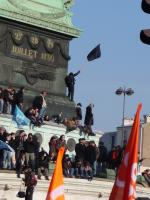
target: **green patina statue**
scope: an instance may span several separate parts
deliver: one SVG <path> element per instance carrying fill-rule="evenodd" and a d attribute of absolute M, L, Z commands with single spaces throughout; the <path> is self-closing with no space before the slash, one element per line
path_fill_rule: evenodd
<path fill-rule="evenodd" d="M 71 6 L 73 5 L 73 1 L 71 0 L 65 0 L 67 1 L 59 0 L 0 0 L 0 15 L 1 17 L 5 17 L 9 19 L 13 19 L 22 22 L 34 25 L 48 29 L 64 33 L 68 35 L 73 35 L 71 36 L 77 37 L 80 35 L 80 31 L 73 26 L 71 18 L 72 18 L 72 14 L 70 10 Z"/>

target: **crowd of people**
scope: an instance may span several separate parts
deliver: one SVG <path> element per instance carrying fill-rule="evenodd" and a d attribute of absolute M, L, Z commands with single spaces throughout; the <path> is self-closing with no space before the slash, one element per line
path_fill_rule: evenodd
<path fill-rule="evenodd" d="M 84 138 L 80 138 L 78 143 L 76 144 L 75 149 L 75 157 L 70 158 L 67 152 L 68 149 L 66 144 L 65 135 L 61 135 L 60 137 L 54 136 L 51 137 L 49 143 L 49 152 L 46 152 L 40 145 L 38 138 L 30 133 L 27 135 L 24 130 L 20 130 L 15 133 L 9 133 L 2 127 L 0 127 L 0 140 L 9 145 L 13 151 L 4 147 L 4 148 L 0 150 L 0 168 L 3 169 L 16 170 L 17 176 L 19 178 L 22 171 L 25 166 L 29 166 L 33 171 L 37 173 L 39 179 L 41 179 L 41 175 L 44 173 L 45 179 L 49 180 L 49 163 L 51 162 L 55 163 L 59 149 L 61 146 L 65 147 L 65 155 L 63 161 L 63 169 L 65 177 L 76 177 L 92 179 L 94 175 L 95 176 L 99 176 L 100 172 L 105 172 L 106 168 L 117 169 L 120 163 L 122 158 L 123 150 L 119 146 L 115 148 L 108 152 L 106 147 L 105 147 L 103 142 L 100 142 L 98 146 L 96 145 L 94 141 L 88 141 Z"/>
<path fill-rule="evenodd" d="M 100 177 L 101 172 L 102 173 L 106 173 L 106 170 L 107 168 L 117 170 L 121 161 L 123 154 L 123 149 L 122 149 L 118 146 L 113 149 L 110 151 L 109 152 L 102 141 L 100 141 L 98 146 L 96 145 L 94 141 L 88 141 L 83 138 L 80 138 L 79 141 L 80 142 L 76 144 L 75 149 L 75 153 L 76 153 L 74 161 L 72 163 L 69 158 L 69 167 L 72 166 L 74 168 L 66 171 L 71 173 L 67 175 L 72 177 L 72 176 L 84 178 L 88 178 L 92 179 L 94 175 L 94 177 Z"/>
<path fill-rule="evenodd" d="M 19 130 L 15 133 L 8 133 L 4 127 L 0 127 L 0 140 L 5 144 L 4 148 L 0 148 L 0 169 L 9 170 L 15 170 L 18 178 L 20 178 L 22 173 L 26 174 L 25 175 L 24 181 L 26 188 L 25 199 L 27 200 L 32 199 L 34 188 L 37 183 L 37 179 L 41 180 L 42 176 L 44 176 L 45 180 L 49 180 L 50 169 L 51 164 L 55 164 L 57 157 L 58 152 L 61 147 L 65 147 L 65 153 L 62 161 L 63 173 L 65 177 L 70 178 L 79 178 L 86 179 L 90 181 L 95 177 L 101 177 L 101 173 L 106 173 L 106 169 L 112 169 L 116 171 L 116 175 L 124 153 L 124 149 L 119 146 L 114 147 L 109 152 L 102 141 L 99 142 L 98 147 L 94 141 L 88 141 L 84 138 L 80 138 L 78 143 L 75 146 L 75 155 L 69 158 L 67 143 L 66 145 L 65 135 L 61 135 L 60 137 L 54 135 L 50 139 L 48 143 L 49 147 L 49 152 L 46 152 L 42 147 L 41 149 L 40 143 L 37 137 L 31 133 L 27 135 L 24 130 Z M 150 170 L 145 170 L 142 175 L 143 175 L 149 186 L 150 186 Z M 18 192 L 18 197 L 23 194 Z"/>
<path fill-rule="evenodd" d="M 51 121 L 56 123 L 58 124 L 62 124 L 66 126 L 66 133 L 67 133 L 76 129 L 79 129 L 81 135 L 83 134 L 88 136 L 91 135 L 95 135 L 92 129 L 92 125 L 94 124 L 93 110 L 94 106 L 91 102 L 86 108 L 86 111 L 85 116 L 84 123 L 82 123 L 83 118 L 82 113 L 82 104 L 78 102 L 75 108 L 75 113 L 73 117 L 71 118 L 67 118 L 65 117 L 63 112 L 61 110 L 60 113 L 53 114 L 52 116 L 48 116 L 47 113 L 48 108 L 47 107 L 47 103 L 46 99 L 47 93 L 46 91 L 43 91 L 37 96 L 33 99 L 32 106 L 28 108 L 28 109 L 24 111 L 24 94 L 25 88 L 21 87 L 17 92 L 14 88 L 10 87 L 9 87 L 5 89 L 0 88 L 0 114 L 6 114 L 13 115 L 16 105 L 22 110 L 27 118 L 30 119 L 30 127 L 33 129 L 35 126 L 39 127 L 45 123 L 47 123 Z M 74 82 L 74 78 L 72 81 Z"/>
<path fill-rule="evenodd" d="M 0 115 L 1 113 L 8 114 L 12 114 L 14 110 L 16 104 L 21 110 L 23 107 L 23 101 L 24 87 L 22 87 L 17 91 L 15 91 L 15 89 L 11 87 L 9 87 L 5 89 L 1 88 L 0 89 Z"/>
<path fill-rule="evenodd" d="M 142 174 L 145 179 L 148 186 L 150 187 L 150 169 L 147 169 L 143 171 Z"/>
<path fill-rule="evenodd" d="M 40 127 L 43 124 L 51 121 L 58 124 L 62 124 L 66 126 L 66 133 L 78 129 L 80 134 L 84 136 L 84 138 L 80 138 L 75 147 L 75 157 L 69 157 L 68 150 L 64 134 L 59 137 L 53 135 L 48 143 L 49 147 L 49 153 L 40 147 L 40 143 L 37 137 L 31 133 L 26 134 L 24 130 L 19 130 L 15 133 L 9 133 L 2 127 L 0 127 L 0 140 L 11 148 L 0 148 L 0 169 L 15 170 L 18 178 L 20 178 L 21 173 L 25 173 L 25 177 L 24 182 L 27 187 L 26 194 L 26 199 L 32 197 L 34 188 L 37 183 L 36 176 L 40 180 L 43 174 L 46 180 L 49 180 L 49 169 L 50 163 L 55 163 L 56 161 L 58 152 L 61 147 L 65 147 L 65 154 L 62 163 L 64 176 L 71 178 L 75 177 L 76 178 L 88 179 L 90 182 L 95 177 L 100 177 L 102 173 L 106 173 L 106 169 L 112 169 L 116 171 L 116 175 L 122 160 L 124 152 L 124 149 L 119 146 L 114 147 L 109 152 L 101 140 L 97 146 L 94 140 L 88 141 L 85 139 L 85 135 L 89 136 L 93 136 L 95 135 L 92 129 L 94 123 L 93 110 L 94 106 L 91 102 L 86 108 L 84 123 L 82 123 L 83 119 L 82 112 L 82 104 L 78 102 L 75 108 L 75 116 L 69 119 L 64 117 L 62 112 L 54 114 L 50 117 L 47 114 L 47 102 L 46 100 L 47 92 L 43 91 L 33 99 L 32 106 L 25 111 L 24 110 L 24 87 L 22 87 L 17 91 L 11 87 L 4 89 L 0 88 L 0 114 L 6 114 L 13 115 L 16 105 L 23 111 L 26 117 L 30 119 L 30 126 L 32 130 L 36 126 Z M 68 97 L 71 102 L 74 98 L 74 92 L 75 78 L 80 72 L 79 70 L 76 74 L 71 73 L 65 77 L 65 83 L 68 90 Z M 145 170 L 142 174 L 150 186 L 150 170 Z"/>
<path fill-rule="evenodd" d="M 50 150 L 48 153 L 42 149 L 40 151 L 40 147 L 38 139 L 31 133 L 27 134 L 22 130 L 15 133 L 9 133 L 2 127 L 0 127 L 0 141 L 2 141 L 9 145 L 13 150 L 4 149 L 0 150 L 0 168 L 5 169 L 16 169 L 18 179 L 22 170 L 24 166 L 30 166 L 32 170 L 37 172 L 39 180 L 44 170 L 45 179 L 48 179 L 48 163 L 56 161 L 57 154 L 60 146 L 64 145 L 67 152 L 67 148 L 64 136 L 59 137 L 61 138 L 53 137 L 51 138 L 49 144 Z M 30 127 L 33 128 L 36 126 L 40 127 L 41 125 L 50 121 L 54 122 L 58 124 L 62 124 L 66 126 L 66 133 L 67 133 L 76 129 L 80 129 L 79 130 L 80 135 L 95 135 L 92 130 L 92 126 L 94 122 L 93 113 L 93 109 L 94 105 L 92 103 L 87 106 L 85 115 L 84 124 L 82 124 L 83 117 L 82 114 L 82 104 L 78 102 L 75 108 L 75 116 L 69 119 L 64 117 L 62 112 L 55 114 L 50 117 L 47 114 L 47 102 L 46 100 L 47 92 L 43 91 L 37 96 L 33 99 L 32 106 L 25 111 L 24 110 L 24 96 L 25 88 L 23 87 L 16 91 L 13 87 L 9 87 L 4 89 L 0 87 L 0 114 L 6 114 L 13 115 L 16 105 L 20 108 L 20 109 L 30 121 Z M 71 73 L 66 76 L 65 80 L 66 86 L 68 89 L 68 97 L 71 102 L 74 98 L 74 92 L 75 78 L 80 72 L 79 70 L 76 74 Z M 64 174 L 66 174 L 68 160 L 69 159 L 66 155 L 63 161 L 64 170 Z M 90 169 L 90 166 L 87 159 L 86 164 L 87 168 Z M 77 169 L 75 167 L 74 174 L 78 176 Z M 96 145 L 93 141 L 89 146 Z M 78 164 L 82 161 L 78 160 Z"/>

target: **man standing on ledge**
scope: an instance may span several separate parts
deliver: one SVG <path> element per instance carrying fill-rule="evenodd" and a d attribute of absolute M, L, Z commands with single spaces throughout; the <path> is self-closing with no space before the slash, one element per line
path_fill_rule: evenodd
<path fill-rule="evenodd" d="M 72 73 L 68 73 L 70 74 L 66 76 L 65 79 L 65 83 L 68 90 L 68 96 L 71 101 L 73 101 L 74 97 L 74 90 L 75 80 L 75 76 L 77 76 L 80 72 L 79 70 L 78 72 L 74 74 L 71 72 Z"/>
<path fill-rule="evenodd" d="M 86 108 L 86 110 L 84 124 L 89 134 L 90 135 L 94 135 L 93 130 L 92 132 L 92 127 L 91 127 L 94 123 L 93 111 L 94 105 L 95 104 L 90 103 Z"/>
<path fill-rule="evenodd" d="M 38 117 L 41 122 L 43 123 L 45 114 L 46 114 L 47 103 L 45 97 L 47 96 L 47 92 L 46 91 L 42 91 L 40 95 L 41 96 L 36 96 L 34 100 L 33 101 L 33 106 L 34 108 L 38 108 L 39 113 L 39 117 Z"/>

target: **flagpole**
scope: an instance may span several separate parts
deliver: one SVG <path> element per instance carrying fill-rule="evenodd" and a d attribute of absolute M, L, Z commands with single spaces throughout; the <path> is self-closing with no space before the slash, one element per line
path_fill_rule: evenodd
<path fill-rule="evenodd" d="M 125 130 L 124 121 L 125 109 L 125 105 L 126 95 L 131 96 L 133 93 L 134 95 L 134 92 L 132 88 L 130 88 L 126 89 L 125 85 L 123 88 L 121 87 L 117 89 L 115 93 L 117 94 L 115 95 L 119 95 L 123 94 L 123 110 L 122 125 L 122 129 L 121 144 L 123 147 L 125 140 L 124 128 Z"/>
<path fill-rule="evenodd" d="M 124 141 L 125 143 L 124 139 L 125 141 L 124 128 L 124 122 L 125 108 L 125 98 L 126 100 L 125 96 L 126 96 L 124 91 L 123 96 L 124 94 L 123 101 L 123 112 L 122 125 L 122 146 L 124 146 Z M 125 91 L 125 86 L 124 89 Z"/>

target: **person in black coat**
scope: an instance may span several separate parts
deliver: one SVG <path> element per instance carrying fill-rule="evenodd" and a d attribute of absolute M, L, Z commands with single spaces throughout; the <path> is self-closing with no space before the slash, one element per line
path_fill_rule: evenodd
<path fill-rule="evenodd" d="M 32 170 L 36 169 L 35 168 L 35 155 L 36 143 L 34 139 L 33 140 L 33 136 L 31 132 L 30 134 L 29 132 L 27 140 L 24 142 L 24 149 L 25 153 L 26 161 L 27 166 L 31 166 Z"/>
<path fill-rule="evenodd" d="M 4 90 L 3 94 L 4 102 L 3 113 L 8 114 L 12 114 L 12 106 L 14 102 L 15 92 L 15 90 L 13 88 L 9 87 L 8 88 Z"/>
<path fill-rule="evenodd" d="M 82 120 L 82 104 L 81 103 L 77 103 L 77 105 L 75 109 L 76 111 L 76 119 L 78 120 Z"/>
<path fill-rule="evenodd" d="M 26 168 L 25 171 L 25 178 L 23 180 L 25 183 L 26 188 L 27 186 L 26 191 L 25 200 L 31 200 L 33 199 L 33 195 L 34 189 L 37 184 L 37 180 L 35 175 L 30 168 Z"/>
<path fill-rule="evenodd" d="M 89 104 L 86 108 L 86 111 L 84 123 L 86 126 L 92 126 L 94 123 L 93 113 L 92 110 L 94 106 L 93 104 Z"/>
<path fill-rule="evenodd" d="M 85 139 L 84 138 L 80 138 L 79 141 L 80 142 L 76 144 L 75 148 L 76 158 L 75 156 L 76 161 L 83 160 L 85 160 L 86 152 Z"/>
<path fill-rule="evenodd" d="M 89 144 L 86 149 L 86 161 L 88 161 L 89 162 L 93 172 L 93 175 L 96 175 L 96 165 L 97 153 L 98 153 L 96 145 L 94 141 L 90 141 Z"/>
<path fill-rule="evenodd" d="M 6 138 L 8 134 L 5 128 L 4 127 L 0 127 L 0 140 L 4 142 L 6 141 Z"/>
<path fill-rule="evenodd" d="M 46 98 L 47 92 L 46 91 L 42 91 L 40 95 L 41 96 L 36 96 L 34 100 L 33 101 L 33 108 L 38 108 L 39 112 L 39 121 L 40 119 L 42 123 L 44 121 L 44 117 L 46 113 L 47 104 L 46 101 L 45 96 Z"/>
<path fill-rule="evenodd" d="M 24 87 L 21 87 L 17 92 L 15 95 L 15 104 L 22 110 L 23 109 L 24 95 Z"/>
<path fill-rule="evenodd" d="M 85 128 L 86 128 L 89 135 L 91 134 L 92 136 L 93 132 L 91 127 L 94 123 L 93 112 L 92 110 L 94 106 L 93 104 L 89 104 L 86 108 L 85 120 L 84 121 Z"/>
<path fill-rule="evenodd" d="M 108 156 L 107 148 L 105 147 L 103 142 L 101 141 L 100 141 L 99 145 L 98 149 L 99 147 L 99 156 L 97 160 L 98 165 L 97 166 L 97 173 L 104 172 L 105 172 L 106 168 L 106 164 Z"/>
<path fill-rule="evenodd" d="M 79 70 L 78 72 L 74 74 L 71 72 L 72 73 L 68 73 L 70 74 L 66 76 L 65 79 L 65 83 L 68 90 L 68 96 L 71 101 L 73 101 L 74 97 L 74 90 L 75 80 L 75 76 L 77 76 L 80 72 Z"/>
<path fill-rule="evenodd" d="M 49 170 L 48 172 L 50 158 L 49 157 L 48 153 L 42 149 L 41 153 L 40 151 L 39 153 L 38 168 L 38 179 L 41 179 L 41 175 L 43 172 L 43 176 L 44 175 L 46 180 L 49 180 L 49 176 L 48 178 L 49 174 Z"/>

